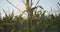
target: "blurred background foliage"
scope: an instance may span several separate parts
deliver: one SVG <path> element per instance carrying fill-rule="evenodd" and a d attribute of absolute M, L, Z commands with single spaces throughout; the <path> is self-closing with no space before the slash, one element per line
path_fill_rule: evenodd
<path fill-rule="evenodd" d="M 45 14 L 46 12 L 41 13 L 41 14 L 37 12 L 34 12 L 38 14 L 34 14 L 33 17 L 33 21 L 31 27 L 32 32 L 44 32 L 42 31 L 47 32 L 59 32 L 60 30 L 60 14 L 59 14 L 55 16 L 52 14 L 51 14 L 47 16 Z M 11 15 L 10 13 L 8 17 L 5 13 L 5 17 L 2 18 L 4 19 L 0 19 L 0 32 L 28 32 L 28 28 L 29 30 L 28 25 L 29 25 L 27 20 L 29 19 L 25 19 L 20 16 L 21 15 L 17 16 L 14 16 L 14 13 L 12 11 Z"/>

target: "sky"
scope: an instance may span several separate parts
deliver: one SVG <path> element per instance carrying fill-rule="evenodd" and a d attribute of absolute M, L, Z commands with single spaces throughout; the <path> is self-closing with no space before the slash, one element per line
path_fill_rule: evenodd
<path fill-rule="evenodd" d="M 25 11 L 25 6 L 21 0 L 9 0 L 9 1 L 19 8 L 21 11 L 18 10 L 11 5 L 5 0 L 0 0 L 0 11 L 2 16 L 4 16 L 3 8 L 7 13 L 7 14 L 11 13 L 14 9 L 14 14 L 16 15 L 20 14 L 18 13 L 23 11 L 24 9 Z M 39 5 L 43 7 L 45 10 L 50 11 L 51 10 L 51 6 L 53 11 L 57 10 L 57 6 L 56 6 L 58 1 L 59 3 L 60 1 L 60 0 L 40 0 Z M 35 5 L 38 0 L 33 0 L 33 7 Z M 23 17 L 24 17 L 24 16 L 23 15 Z"/>

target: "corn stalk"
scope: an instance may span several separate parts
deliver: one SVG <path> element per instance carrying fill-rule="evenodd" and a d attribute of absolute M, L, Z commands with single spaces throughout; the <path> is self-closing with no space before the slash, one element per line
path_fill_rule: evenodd
<path fill-rule="evenodd" d="M 28 28 L 29 32 L 32 32 L 31 25 L 32 27 L 32 20 L 33 12 L 36 8 L 40 7 L 42 9 L 44 8 L 41 6 L 37 6 L 37 4 L 38 4 L 40 0 L 38 0 L 35 6 L 35 7 L 32 8 L 33 3 L 32 0 L 26 0 L 26 4 L 23 0 L 22 1 L 24 4 L 26 8 L 26 10 L 24 11 L 23 12 L 20 16 L 22 16 L 24 12 L 26 12 L 28 13 L 28 22 L 29 30 Z M 10 2 L 7 0 L 8 4 L 9 3 L 14 7 L 19 10 L 21 9 L 18 8 Z M 30 3 L 30 1 L 31 1 L 31 2 Z"/>

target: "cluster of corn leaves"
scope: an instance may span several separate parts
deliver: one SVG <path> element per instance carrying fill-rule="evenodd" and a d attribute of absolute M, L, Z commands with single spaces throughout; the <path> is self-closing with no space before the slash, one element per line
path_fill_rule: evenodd
<path fill-rule="evenodd" d="M 46 16 L 45 15 L 46 11 L 45 10 L 42 14 L 40 10 L 40 13 L 36 12 L 38 14 L 34 14 L 33 17 L 33 21 L 31 27 L 32 32 L 59 32 L 60 28 L 60 13 L 58 16 L 54 16 L 53 14 Z M 27 20 L 29 19 L 23 19 L 20 15 L 18 16 L 14 16 L 14 15 L 13 11 L 12 13 L 8 15 L 4 12 L 5 13 L 5 17 L 2 17 L 4 18 L 0 20 L 0 32 L 29 32 L 28 29 L 29 29 L 28 26 L 29 24 Z"/>

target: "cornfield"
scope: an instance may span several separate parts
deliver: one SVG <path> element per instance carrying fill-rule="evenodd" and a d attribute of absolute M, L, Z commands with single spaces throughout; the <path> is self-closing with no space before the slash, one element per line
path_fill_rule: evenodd
<path fill-rule="evenodd" d="M 35 6 L 35 7 L 31 8 L 32 7 L 32 4 L 30 5 L 28 0 L 26 0 L 26 5 L 25 6 L 26 6 L 26 10 L 24 12 L 22 12 L 23 13 L 17 16 L 14 16 L 14 12 L 12 12 L 11 14 L 7 15 L 7 13 L 5 12 L 5 10 L 3 10 L 5 14 L 5 17 L 3 17 L 3 19 L 2 18 L 0 18 L 0 32 L 60 32 L 60 14 L 57 15 L 51 14 L 48 13 L 48 15 L 45 15 L 45 14 L 47 11 L 42 6 Z M 22 17 L 22 14 L 24 14 L 26 12 L 28 13 L 28 16 L 27 19 L 25 19 Z M 37 9 L 39 7 L 41 8 L 41 11 L 39 11 L 37 12 L 37 10 L 35 11 L 35 9 Z M 12 3 L 9 2 L 8 0 L 7 0 L 9 4 L 10 3 L 11 5 L 14 6 L 15 8 L 19 10 L 17 7 L 15 7 Z M 39 0 L 36 5 L 38 4 Z M 34 14 L 33 13 L 34 12 Z M 32 0 L 31 1 L 32 1 Z M 32 2 L 31 2 L 32 3 Z M 58 4 L 59 5 L 59 4 Z M 44 11 L 43 10 L 44 10 Z"/>

